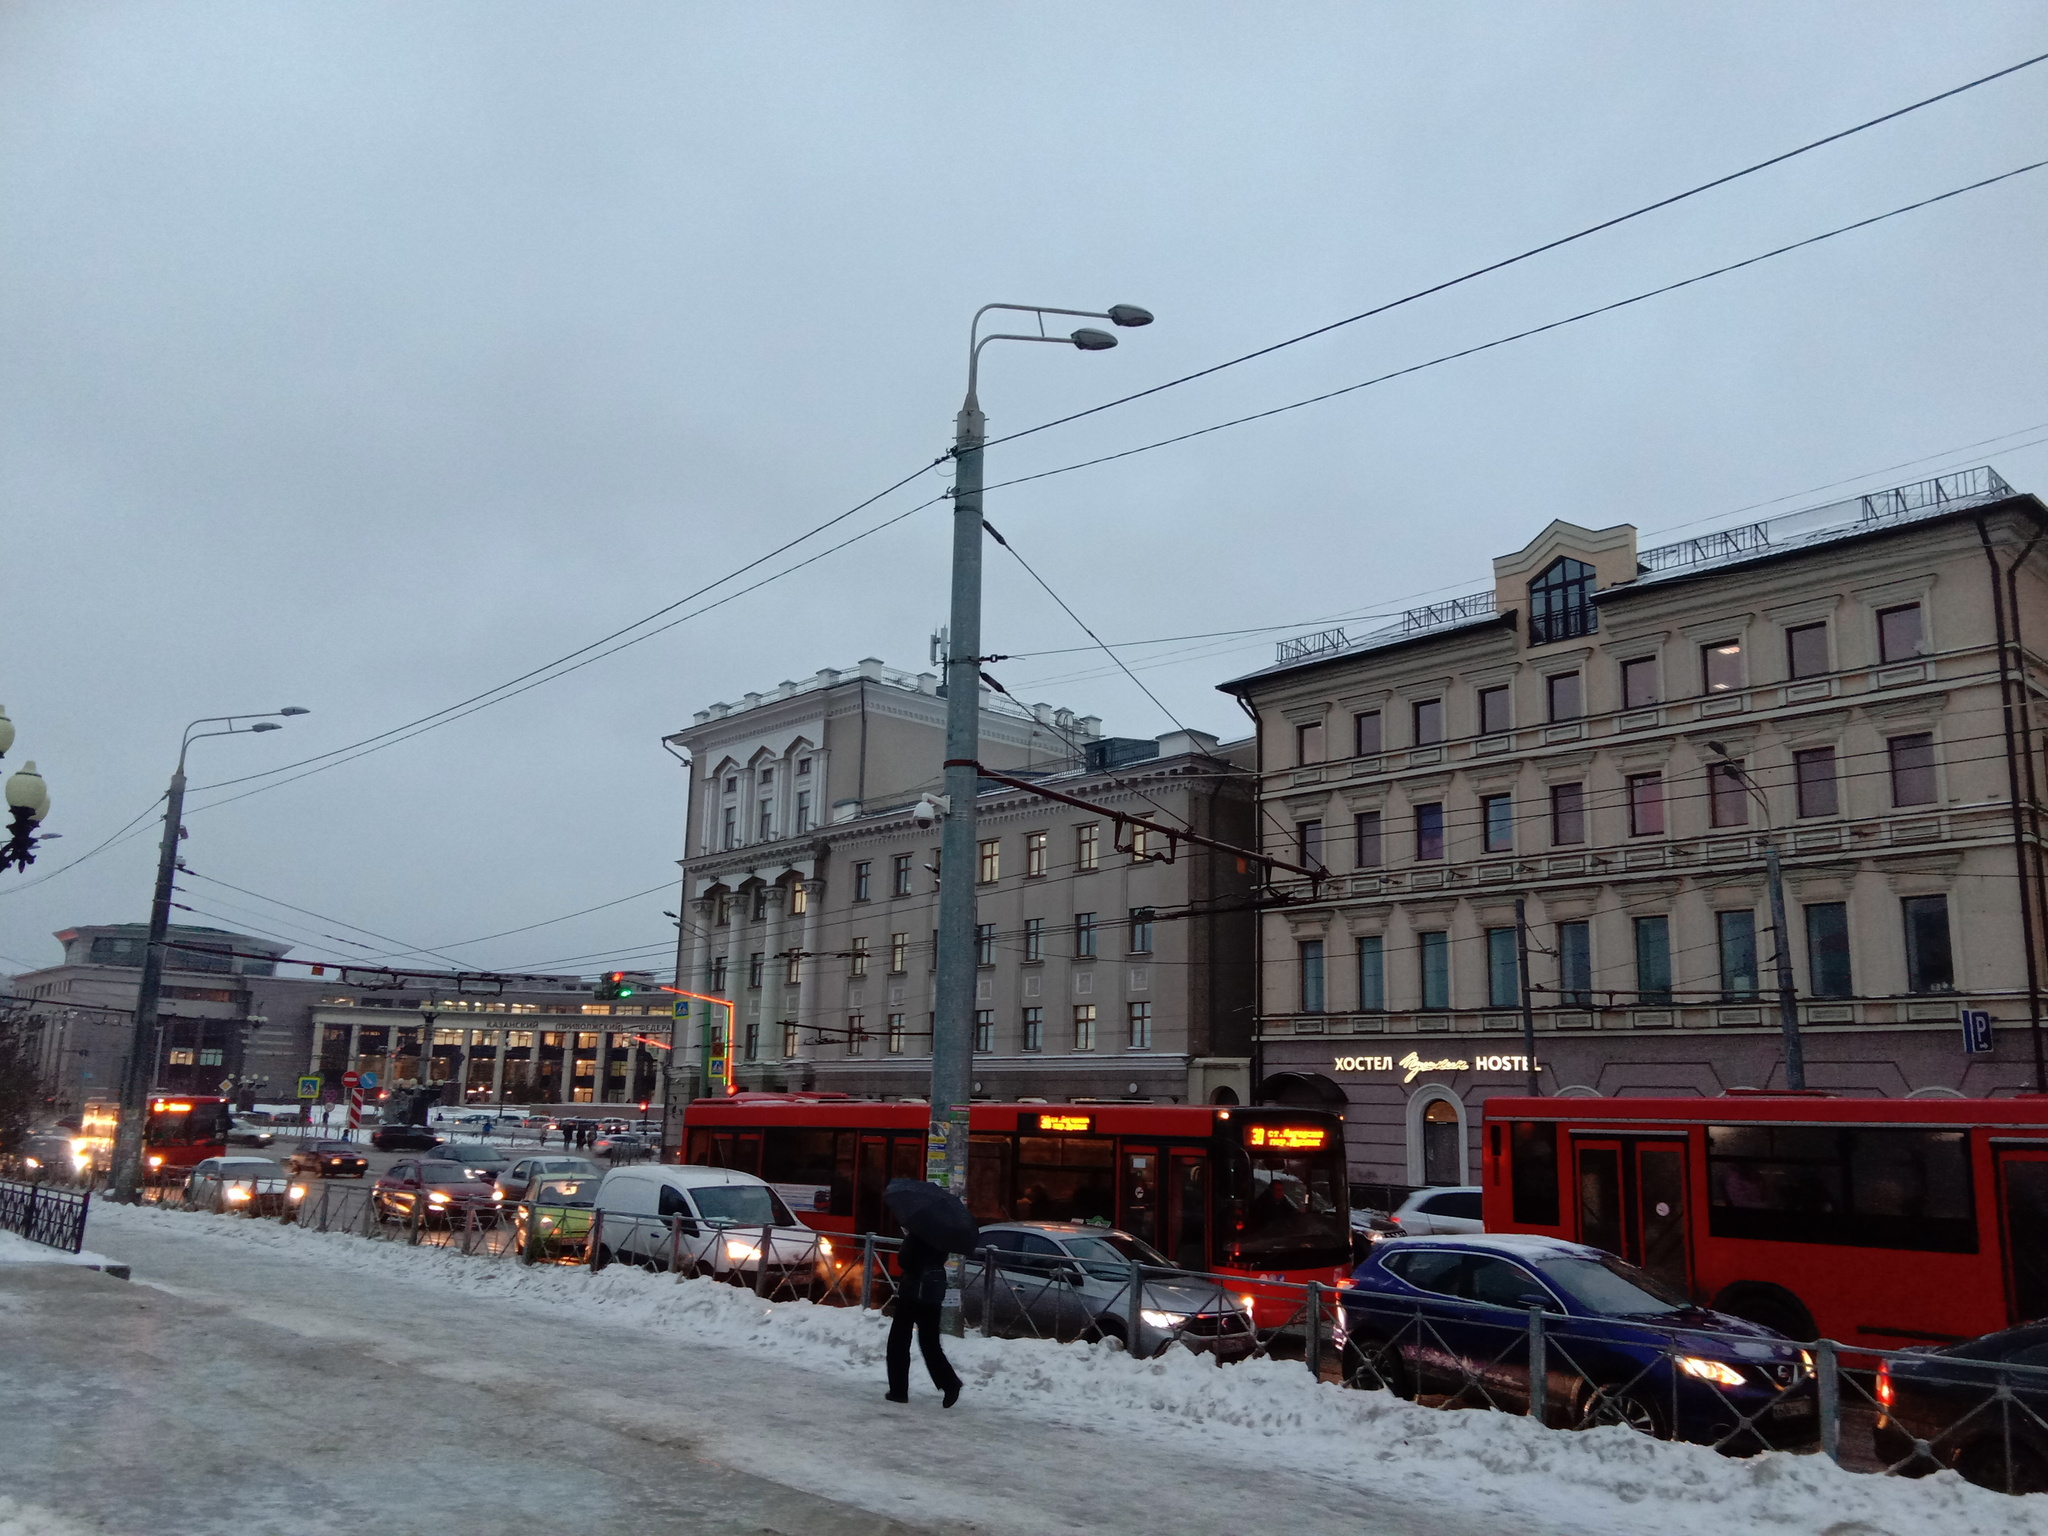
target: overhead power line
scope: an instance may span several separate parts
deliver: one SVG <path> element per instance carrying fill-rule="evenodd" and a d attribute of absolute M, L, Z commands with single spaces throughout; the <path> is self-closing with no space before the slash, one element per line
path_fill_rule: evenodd
<path fill-rule="evenodd" d="M 1391 311 L 1505 269 L 1672 206 L 2048 61 L 2048 52 L 2011 65 L 1623 213 L 1344 318 L 1136 392 L 990 440 L 985 447 L 1013 441 L 1104 412 L 1226 370 Z"/>

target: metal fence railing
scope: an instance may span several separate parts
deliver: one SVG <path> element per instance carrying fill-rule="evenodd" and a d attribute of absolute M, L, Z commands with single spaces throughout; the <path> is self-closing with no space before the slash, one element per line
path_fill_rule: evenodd
<path fill-rule="evenodd" d="M 1850 1471 L 1913 1477 L 1950 1467 L 1976 1483 L 2013 1493 L 2048 1492 L 2048 1350 L 2041 1365 L 1960 1359 L 1921 1351 L 1891 1351 L 1631 1320 L 1577 1318 L 1538 1308 L 1467 1302 L 1444 1308 L 1333 1286 L 985 1250 L 951 1261 L 965 1327 L 990 1338 L 1109 1342 L 1142 1359 L 1182 1346 L 1227 1362 L 1254 1357 L 1299 1362 L 1317 1382 L 1386 1391 L 1430 1408 L 1480 1408 L 1530 1417 L 1558 1431 L 1618 1425 L 1743 1456 L 1769 1449 L 1823 1453 Z M 316 1181 L 280 1217 L 300 1229 L 452 1251 L 486 1261 L 638 1268 L 735 1285 L 764 1299 L 887 1311 L 896 1297 L 896 1239 L 790 1227 L 713 1223 L 689 1217 L 638 1217 L 538 1202 L 470 1203 L 459 1209 L 395 1209 L 372 1188 Z M 13 1192 L 29 1187 L 0 1184 L 0 1225 Z M 159 1203 L 190 1208 L 179 1191 L 162 1190 Z"/>
<path fill-rule="evenodd" d="M 82 1190 L 74 1191 L 39 1182 L 0 1181 L 0 1230 L 17 1234 L 30 1241 L 76 1255 L 82 1250 L 90 1196 Z"/>

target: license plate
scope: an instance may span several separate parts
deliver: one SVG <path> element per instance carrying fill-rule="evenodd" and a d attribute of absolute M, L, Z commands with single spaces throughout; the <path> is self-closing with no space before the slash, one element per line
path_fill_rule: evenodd
<path fill-rule="evenodd" d="M 1785 1399 L 1774 1403 L 1769 1410 L 1769 1416 L 1775 1418 L 1789 1418 L 1805 1416 L 1815 1412 L 1815 1403 L 1802 1399 Z"/>

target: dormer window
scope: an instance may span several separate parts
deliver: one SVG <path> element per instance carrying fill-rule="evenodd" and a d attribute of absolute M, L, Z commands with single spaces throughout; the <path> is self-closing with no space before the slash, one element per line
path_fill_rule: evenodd
<path fill-rule="evenodd" d="M 1529 643 L 1536 645 L 1592 634 L 1597 630 L 1597 613 L 1592 602 L 1595 574 L 1591 565 L 1563 556 L 1546 568 L 1529 586 Z"/>

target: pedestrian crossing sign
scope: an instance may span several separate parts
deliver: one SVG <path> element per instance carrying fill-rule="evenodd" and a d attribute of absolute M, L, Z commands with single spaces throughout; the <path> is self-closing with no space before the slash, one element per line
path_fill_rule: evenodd
<path fill-rule="evenodd" d="M 298 1077 L 297 1097 L 302 1100 L 313 1100 L 319 1098 L 323 1084 L 323 1079 L 315 1074 Z"/>

